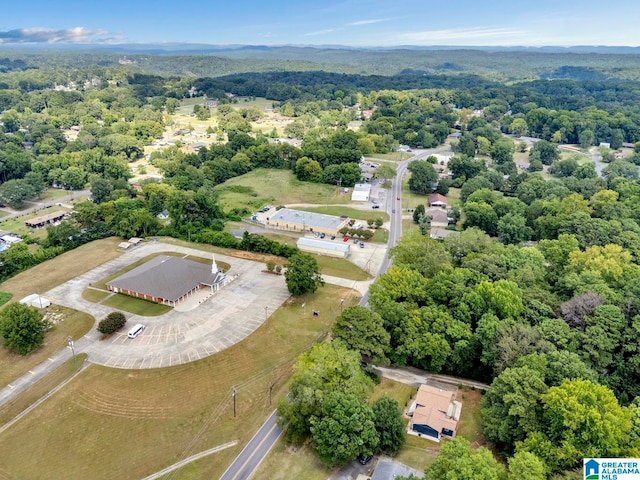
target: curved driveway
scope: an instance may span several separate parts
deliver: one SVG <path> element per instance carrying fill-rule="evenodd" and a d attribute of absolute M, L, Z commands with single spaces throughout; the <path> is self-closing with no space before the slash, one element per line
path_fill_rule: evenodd
<path fill-rule="evenodd" d="M 76 351 L 88 353 L 90 362 L 116 368 L 137 369 L 166 367 L 191 362 L 211 355 L 241 341 L 263 324 L 268 316 L 277 310 L 289 296 L 283 276 L 262 273 L 265 264 L 217 254 L 215 259 L 232 265 L 228 275 L 230 282 L 219 291 L 212 294 L 202 291 L 164 315 L 149 317 L 127 314 L 127 326 L 141 323 L 146 325 L 144 332 L 135 339 L 126 338 L 126 329 L 101 342 L 100 335 L 94 328 L 76 343 Z M 167 244 L 150 242 L 141 245 L 108 262 L 43 294 L 54 303 L 89 313 L 98 321 L 116 309 L 87 301 L 82 298 L 82 292 L 92 284 L 153 253 L 174 252 L 207 258 L 208 254 L 198 250 Z"/>

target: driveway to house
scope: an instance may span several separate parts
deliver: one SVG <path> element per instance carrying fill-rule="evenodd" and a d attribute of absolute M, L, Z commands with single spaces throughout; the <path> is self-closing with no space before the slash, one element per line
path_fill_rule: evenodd
<path fill-rule="evenodd" d="M 261 263 L 217 254 L 215 259 L 231 264 L 228 274 L 228 284 L 217 292 L 211 293 L 205 288 L 164 315 L 152 317 L 127 314 L 127 326 L 142 323 L 147 327 L 136 339 L 127 338 L 127 328 L 102 341 L 100 333 L 93 328 L 81 339 L 76 342 L 76 352 L 88 353 L 90 362 L 110 367 L 132 369 L 159 368 L 191 362 L 212 355 L 244 339 L 265 322 L 269 314 L 274 313 L 290 295 L 284 281 L 284 277 L 262 273 L 265 266 Z M 154 253 L 173 252 L 201 257 L 208 256 L 203 251 L 157 242 L 150 242 L 138 246 L 118 257 L 43 294 L 54 303 L 89 313 L 99 321 L 115 309 L 82 299 L 82 292 L 91 285 Z"/>

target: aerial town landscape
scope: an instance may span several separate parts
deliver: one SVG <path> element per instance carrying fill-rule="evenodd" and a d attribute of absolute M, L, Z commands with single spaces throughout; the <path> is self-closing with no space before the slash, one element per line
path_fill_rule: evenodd
<path fill-rule="evenodd" d="M 296 2 L 216 4 L 193 0 L 179 6 L 162 0 L 92 5 L 34 0 L 28 9 L 6 11 L 0 19 L 0 480 L 75 479 L 530 480 L 640 479 L 640 52 L 635 30 L 640 7 L 568 0 L 565 4 L 512 5 L 461 1 L 455 11 L 415 0 Z M 604 16 L 618 19 L 615 27 L 601 28 Z"/>

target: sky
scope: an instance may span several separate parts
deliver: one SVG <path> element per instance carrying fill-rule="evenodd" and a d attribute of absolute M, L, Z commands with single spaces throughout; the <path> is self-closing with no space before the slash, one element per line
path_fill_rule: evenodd
<path fill-rule="evenodd" d="M 536 0 L 532 1 L 504 0 L 329 0 L 321 1 L 299 0 L 81 0 L 26 0 L 21 4 L 2 9 L 0 17 L 0 44 L 31 43 L 197 43 L 221 45 L 340 45 L 364 47 L 411 45 L 430 46 L 441 45 L 466 46 L 564 46 L 587 45 L 640 46 L 637 24 L 640 19 L 640 3 L 636 0 Z"/>

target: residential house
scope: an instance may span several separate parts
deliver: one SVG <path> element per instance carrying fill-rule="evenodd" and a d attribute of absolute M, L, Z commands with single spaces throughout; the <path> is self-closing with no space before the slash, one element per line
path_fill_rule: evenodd
<path fill-rule="evenodd" d="M 411 417 L 408 433 L 422 437 L 423 436 L 431 440 L 438 442 L 443 438 L 454 438 L 457 428 L 461 412 L 461 403 L 455 400 L 456 396 L 456 391 L 450 391 L 427 385 L 421 385 L 419 389 L 414 402 L 411 406 L 408 413 Z"/>
<path fill-rule="evenodd" d="M 446 209 L 448 204 L 447 199 L 446 197 L 442 195 L 437 193 L 434 193 L 429 195 L 428 200 L 430 208 L 431 207 L 441 207 Z"/>
<path fill-rule="evenodd" d="M 425 210 L 425 215 L 431 217 L 431 227 L 447 227 L 449 224 L 449 218 L 445 210 L 436 207 L 432 207 Z"/>

